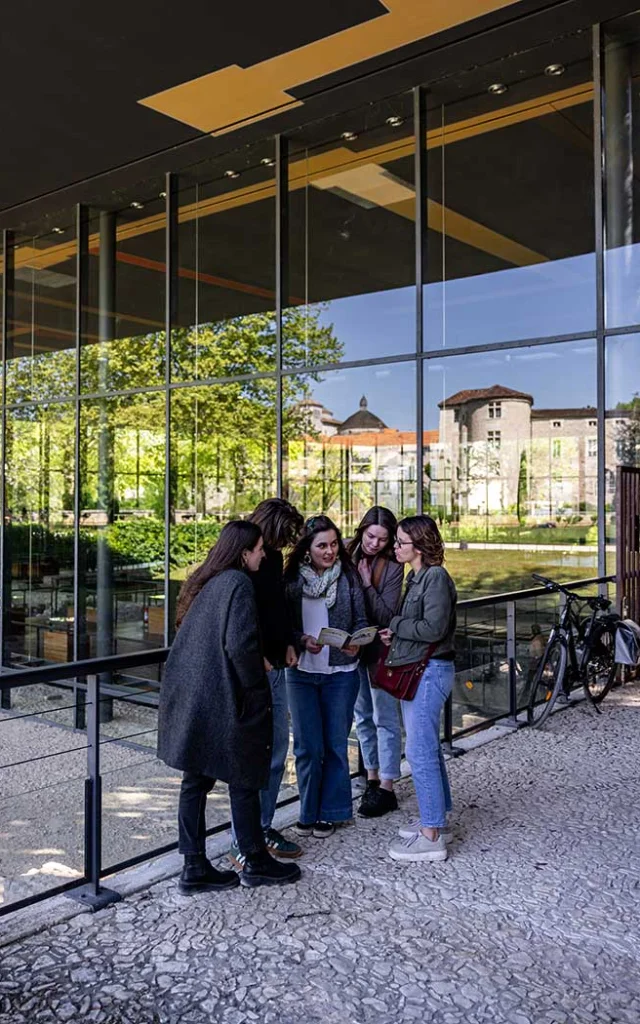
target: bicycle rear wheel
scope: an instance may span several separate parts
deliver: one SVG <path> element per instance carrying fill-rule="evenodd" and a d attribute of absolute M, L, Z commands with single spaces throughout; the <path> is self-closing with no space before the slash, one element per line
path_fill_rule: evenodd
<path fill-rule="evenodd" d="M 598 628 L 592 639 L 592 650 L 585 671 L 584 685 L 592 702 L 596 705 L 602 702 L 610 690 L 615 680 L 616 671 L 615 652 L 615 631 L 613 627 L 605 624 L 602 628 Z"/>
<path fill-rule="evenodd" d="M 547 719 L 553 707 L 561 689 L 565 673 L 567 660 L 567 653 L 565 644 L 557 637 L 545 651 L 537 671 L 532 685 L 527 712 L 528 724 L 533 727 L 540 727 Z"/>

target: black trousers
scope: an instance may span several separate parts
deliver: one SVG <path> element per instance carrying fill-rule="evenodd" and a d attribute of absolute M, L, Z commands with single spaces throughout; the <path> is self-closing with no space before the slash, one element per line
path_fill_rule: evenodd
<path fill-rule="evenodd" d="M 179 835 L 179 852 L 183 855 L 204 854 L 206 841 L 206 802 L 208 793 L 213 789 L 216 780 L 207 776 L 195 773 L 184 772 L 180 792 L 178 815 Z M 261 812 L 259 791 L 230 785 L 229 790 L 231 809 L 236 836 L 240 851 L 244 856 L 262 851 L 265 847 L 264 834 L 261 825 Z"/>

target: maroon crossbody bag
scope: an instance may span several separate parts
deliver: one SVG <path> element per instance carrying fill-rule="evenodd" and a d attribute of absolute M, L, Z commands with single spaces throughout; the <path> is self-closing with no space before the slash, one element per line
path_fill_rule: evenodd
<path fill-rule="evenodd" d="M 387 666 L 386 661 L 390 648 L 386 650 L 378 662 L 372 675 L 372 682 L 375 687 L 382 689 L 397 699 L 409 701 L 414 699 L 420 681 L 428 663 L 438 645 L 439 641 L 429 645 L 422 659 L 405 665 L 397 666 Z"/>

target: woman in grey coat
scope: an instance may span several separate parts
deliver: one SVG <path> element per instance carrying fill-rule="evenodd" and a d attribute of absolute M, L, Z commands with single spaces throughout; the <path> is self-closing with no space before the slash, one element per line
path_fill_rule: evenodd
<path fill-rule="evenodd" d="M 363 649 L 359 667 L 359 691 L 355 707 L 355 723 L 367 777 L 367 786 L 359 807 L 359 815 L 366 817 L 379 817 L 398 808 L 393 782 L 400 777 L 402 734 L 400 702 L 387 692 L 371 686 L 370 673 L 381 655 L 382 646 L 380 640 Z M 385 629 L 399 608 L 404 570 L 393 555 L 398 520 L 390 510 L 381 506 L 373 506 L 363 517 L 347 549 L 358 571 L 363 588 L 368 622 Z"/>
<path fill-rule="evenodd" d="M 158 755 L 165 763 L 184 772 L 179 803 L 179 851 L 186 857 L 179 888 L 186 893 L 223 889 L 242 883 L 248 886 L 296 881 L 301 871 L 295 864 L 282 865 L 268 854 L 261 825 L 259 791 L 267 782 L 271 760 L 272 730 L 271 692 L 265 673 L 254 590 L 247 573 L 258 570 L 264 556 L 262 533 L 256 524 L 238 521 L 226 524 L 204 563 L 185 582 L 178 601 L 177 618 L 178 631 L 169 656 L 160 695 L 158 731 Z M 238 843 L 245 858 L 242 873 L 216 871 L 206 858 L 206 798 L 218 778 L 227 783 Z"/>

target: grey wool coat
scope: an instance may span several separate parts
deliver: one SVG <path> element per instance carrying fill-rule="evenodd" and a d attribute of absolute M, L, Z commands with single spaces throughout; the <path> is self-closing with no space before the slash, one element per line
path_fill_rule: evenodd
<path fill-rule="evenodd" d="M 197 595 L 184 618 L 171 648 L 160 693 L 158 729 L 158 756 L 170 767 L 202 774 L 245 788 L 260 789 L 267 784 L 271 759 L 272 727 L 271 692 L 264 668 L 254 590 L 248 574 L 231 568 L 212 578 Z"/>

